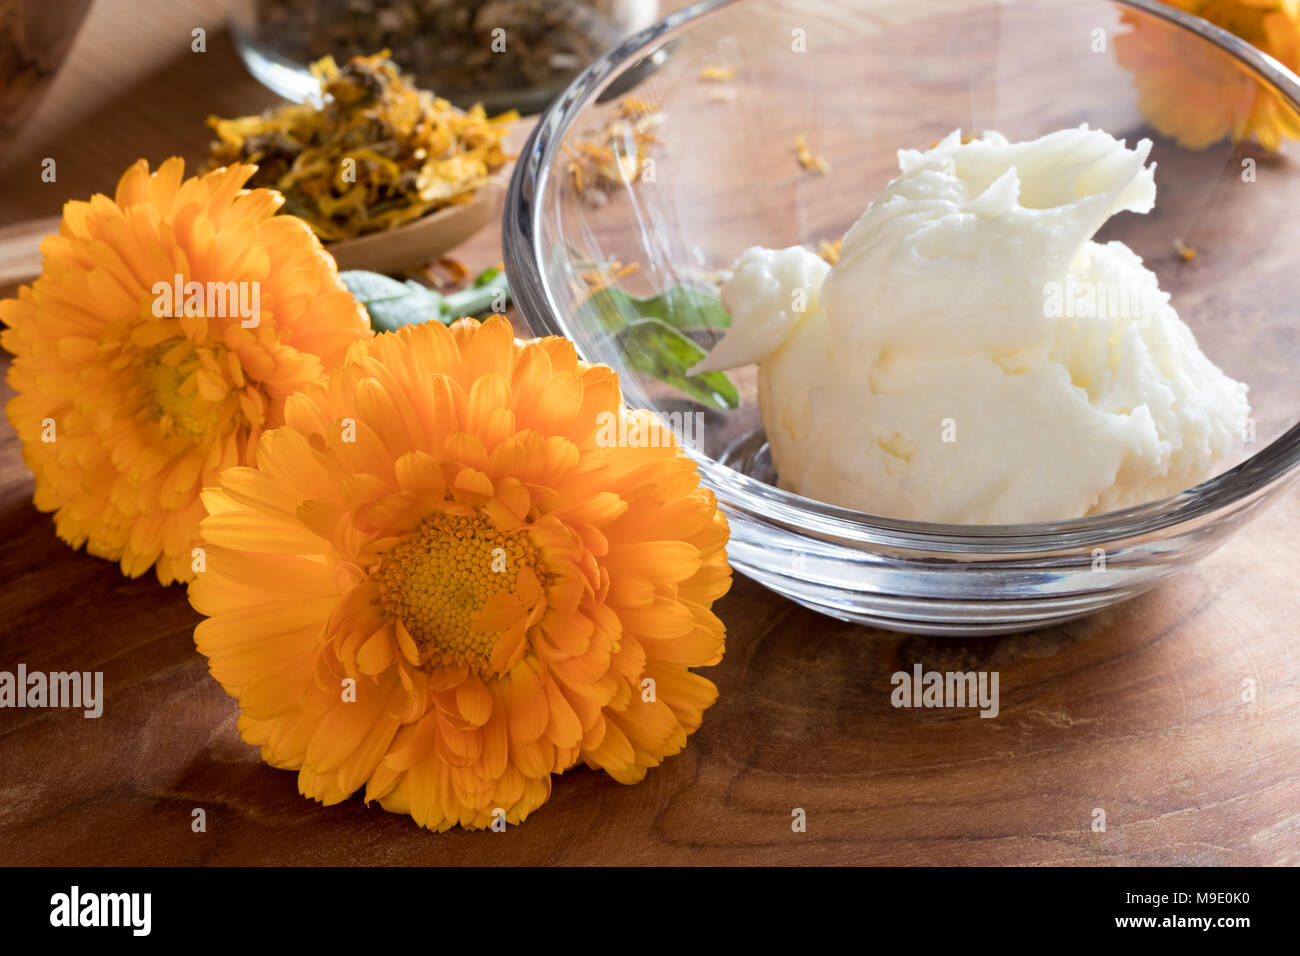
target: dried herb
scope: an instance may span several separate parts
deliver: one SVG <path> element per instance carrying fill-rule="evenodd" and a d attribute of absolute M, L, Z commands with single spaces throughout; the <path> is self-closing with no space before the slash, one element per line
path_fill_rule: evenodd
<path fill-rule="evenodd" d="M 342 58 L 365 55 L 386 47 L 402 69 L 413 74 L 419 84 L 455 98 L 490 91 L 515 91 L 540 87 L 557 91 L 600 54 L 615 44 L 630 23 L 626 7 L 614 0 L 277 0 L 260 0 L 258 7 L 258 43 L 302 64 L 329 55 Z"/>
<path fill-rule="evenodd" d="M 622 99 L 618 107 L 601 128 L 587 132 L 577 145 L 563 145 L 569 159 L 567 167 L 574 189 L 580 193 L 594 186 L 629 185 L 647 176 L 652 148 L 657 141 L 655 131 L 663 120 L 663 114 L 651 103 L 632 97 Z"/>
<path fill-rule="evenodd" d="M 826 160 L 820 156 L 813 154 L 807 143 L 805 136 L 801 133 L 795 137 L 795 144 L 796 156 L 799 164 L 802 168 L 825 174 L 829 172 L 830 167 Z"/>
<path fill-rule="evenodd" d="M 329 56 L 314 65 L 325 96 L 323 108 L 296 104 L 259 116 L 207 120 L 219 138 L 213 146 L 208 168 L 246 161 L 259 165 L 249 186 L 275 188 L 286 196 L 286 211 L 307 221 L 322 241 L 328 242 L 384 230 L 469 199 L 509 158 L 502 149 L 508 123 L 517 118 L 513 112 L 490 120 L 478 105 L 463 113 L 445 100 L 410 85 L 383 54 L 352 59 L 341 70 Z"/>

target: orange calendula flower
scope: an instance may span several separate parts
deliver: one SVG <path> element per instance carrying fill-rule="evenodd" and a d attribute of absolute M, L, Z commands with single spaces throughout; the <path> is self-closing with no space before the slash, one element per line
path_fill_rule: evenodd
<path fill-rule="evenodd" d="M 113 197 L 66 203 L 59 233 L 42 241 L 43 274 L 14 299 L 0 300 L 0 318 L 9 326 L 0 341 L 15 357 L 7 379 L 17 393 L 5 408 L 36 481 L 34 504 L 53 513 L 57 532 L 67 543 L 120 563 L 124 573 L 136 577 L 155 565 L 159 581 L 188 580 L 202 556 L 193 554 L 203 507 L 198 494 L 226 466 L 249 462 L 263 429 L 281 424 L 286 396 L 340 364 L 350 344 L 370 335 L 364 312 L 339 280 L 334 262 L 303 221 L 275 214 L 284 199 L 275 191 L 242 189 L 256 167 L 241 164 L 183 181 L 183 160 L 172 158 L 151 174 L 143 159 L 125 172 Z"/>
<path fill-rule="evenodd" d="M 231 467 L 205 495 L 207 568 L 190 586 L 191 604 L 206 616 L 194 636 L 214 675 L 241 706 L 240 732 L 275 767 L 298 770 L 300 792 L 326 804 L 338 803 L 364 786 L 366 798 L 435 830 L 520 822 L 550 796 L 551 777 L 582 761 L 628 784 L 683 747 L 717 694 L 714 685 L 688 668 L 716 664 L 723 654 L 724 626 L 709 608 L 729 588 L 728 527 L 693 464 L 649 412 L 624 410 L 615 372 L 578 361 L 572 344 L 556 337 L 517 343 L 507 320 L 405 327 L 354 347 L 339 371 L 288 399 L 284 426 L 262 435 L 255 467 Z"/>
<path fill-rule="evenodd" d="M 1263 147 L 1276 150 L 1284 140 L 1300 137 L 1300 116 L 1278 94 L 1262 85 L 1229 55 L 1169 23 L 1147 15 L 1126 11 L 1120 19 L 1133 29 L 1114 38 L 1118 62 L 1135 74 L 1141 113 L 1159 133 L 1190 149 L 1204 149 L 1229 136 L 1236 143 L 1254 136 Z M 1300 72 L 1300 3 L 1295 0 L 1167 0 L 1170 5 L 1202 18 L 1238 36 L 1292 70 Z"/>

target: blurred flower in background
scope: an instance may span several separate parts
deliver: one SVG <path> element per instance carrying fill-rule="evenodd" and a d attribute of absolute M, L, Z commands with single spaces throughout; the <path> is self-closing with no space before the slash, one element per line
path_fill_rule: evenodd
<path fill-rule="evenodd" d="M 1253 136 L 1263 147 L 1277 150 L 1284 140 L 1300 138 L 1300 117 L 1278 94 L 1261 83 L 1229 55 L 1202 42 L 1164 21 L 1128 10 L 1120 19 L 1132 29 L 1116 37 L 1115 46 L 1118 63 L 1133 72 L 1139 93 L 1139 108 L 1146 119 L 1160 134 L 1189 149 L 1204 149 L 1227 137 L 1237 143 Z M 1300 0 L 1168 0 L 1169 5 L 1204 19 L 1236 35 L 1294 71 L 1300 71 Z"/>

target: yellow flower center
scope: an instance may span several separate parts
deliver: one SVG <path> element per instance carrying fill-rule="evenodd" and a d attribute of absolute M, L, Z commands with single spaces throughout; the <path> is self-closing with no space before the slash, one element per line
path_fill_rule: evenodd
<path fill-rule="evenodd" d="M 475 626 L 474 617 L 496 595 L 515 592 L 520 569 L 528 566 L 541 582 L 545 579 L 539 554 L 525 531 L 505 532 L 495 529 L 483 514 L 459 515 L 438 513 L 425 519 L 416 531 L 390 550 L 381 560 L 375 574 L 380 589 L 382 605 L 393 620 L 401 620 L 419 648 L 421 663 L 433 667 L 467 666 L 478 672 L 487 672 L 493 649 L 506 628 L 485 632 Z"/>
<path fill-rule="evenodd" d="M 218 416 L 216 407 L 198 399 L 190 375 L 193 370 L 185 366 L 172 366 L 159 359 L 149 365 L 148 379 L 155 408 L 165 428 L 170 425 L 172 429 L 196 437 L 203 437 L 211 434 L 217 424 Z"/>

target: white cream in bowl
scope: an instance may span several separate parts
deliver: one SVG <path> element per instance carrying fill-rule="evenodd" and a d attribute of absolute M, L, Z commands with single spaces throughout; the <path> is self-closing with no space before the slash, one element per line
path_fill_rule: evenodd
<path fill-rule="evenodd" d="M 1190 487 L 1205 478 L 1241 437 L 1249 412 L 1247 386 L 1228 377 L 1206 357 L 1143 261 L 1123 243 L 1091 241 L 1104 222 L 1117 212 L 1150 212 L 1156 195 L 1150 140 L 1134 147 L 1085 126 L 1014 144 L 993 131 L 965 144 L 957 130 L 928 151 L 900 150 L 900 172 L 845 235 L 838 264 L 831 267 L 805 248 L 745 250 L 721 290 L 733 326 L 695 372 L 758 363 L 760 411 L 782 487 L 810 498 L 879 515 L 949 523 L 1016 523 L 1072 518 L 1132 506 Z"/>

